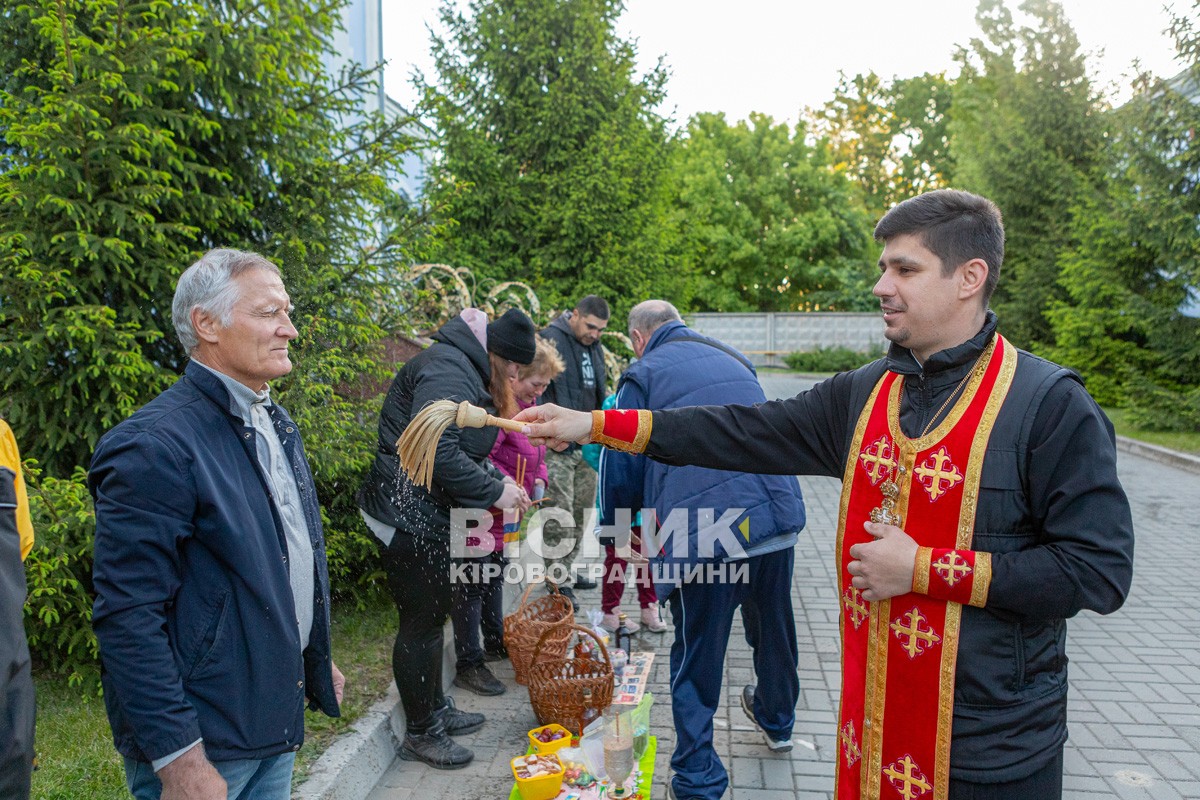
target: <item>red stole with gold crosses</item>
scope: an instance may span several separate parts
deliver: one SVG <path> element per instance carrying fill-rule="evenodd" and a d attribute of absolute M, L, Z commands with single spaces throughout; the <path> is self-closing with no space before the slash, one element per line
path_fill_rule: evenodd
<path fill-rule="evenodd" d="M 1016 349 L 997 334 L 976 364 L 961 396 L 937 428 L 918 439 L 908 439 L 900 430 L 898 414 L 903 377 L 888 371 L 876 386 L 859 419 L 844 476 L 837 543 L 840 560 L 838 582 L 843 669 L 836 777 L 836 800 L 945 800 L 948 796 L 950 743 L 956 659 L 962 604 L 984 605 L 990 580 L 990 554 L 970 551 L 983 458 L 990 433 L 1013 378 L 1016 364 Z M 847 571 L 850 546 L 873 539 L 862 528 L 874 509 L 876 514 L 891 512 L 919 546 L 913 592 L 874 603 L 865 602 Z"/>

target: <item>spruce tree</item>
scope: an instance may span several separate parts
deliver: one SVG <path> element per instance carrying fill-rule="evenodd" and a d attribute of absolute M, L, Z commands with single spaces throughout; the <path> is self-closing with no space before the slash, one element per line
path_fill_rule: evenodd
<path fill-rule="evenodd" d="M 16 428 L 24 450 L 57 475 L 87 463 L 98 437 L 171 382 L 185 363 L 169 319 L 175 278 L 210 246 L 231 246 L 259 251 L 278 262 L 298 309 L 299 343 L 290 404 L 312 407 L 313 447 L 322 448 L 320 434 L 357 434 L 356 414 L 337 399 L 334 387 L 375 370 L 371 349 L 380 336 L 374 312 L 398 280 L 394 269 L 412 256 L 394 234 L 406 209 L 388 181 L 411 143 L 402 132 L 404 120 L 387 122 L 364 111 L 361 98 L 373 94 L 373 76 L 357 67 L 330 76 L 323 66 L 340 5 L 296 0 L 215 0 L 183 2 L 108 0 L 31 0 L 0 13 L 0 37 L 10 44 L 0 54 L 0 351 L 1 410 Z M 331 444 L 323 469 L 336 471 L 354 449 Z"/>
<path fill-rule="evenodd" d="M 472 0 L 461 14 L 450 1 L 442 6 L 442 21 L 448 33 L 434 42 L 437 74 L 425 87 L 433 126 L 441 133 L 441 158 L 431 172 L 430 202 L 455 223 L 440 258 L 490 281 L 517 279 L 532 284 L 550 307 L 567 308 L 583 294 L 598 293 L 622 309 L 648 296 L 662 296 L 685 306 L 690 292 L 688 280 L 667 257 L 672 247 L 664 180 L 669 154 L 666 121 L 656 110 L 663 99 L 664 71 L 659 67 L 640 77 L 635 74 L 635 46 L 617 36 L 614 28 L 623 5 L 619 0 Z"/>

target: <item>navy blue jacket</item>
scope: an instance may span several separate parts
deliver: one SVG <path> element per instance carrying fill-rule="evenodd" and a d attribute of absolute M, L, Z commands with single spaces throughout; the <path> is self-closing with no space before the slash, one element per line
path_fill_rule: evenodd
<path fill-rule="evenodd" d="M 313 547 L 315 576 L 313 621 L 308 647 L 302 654 L 290 583 L 284 529 L 256 454 L 255 431 L 232 412 L 229 394 L 218 378 L 198 364 L 189 364 L 182 379 L 101 438 L 92 460 L 88 483 L 96 508 L 93 623 L 100 646 L 105 701 L 117 749 L 124 755 L 146 763 L 170 754 L 202 737 L 210 760 L 258 759 L 300 748 L 306 699 L 332 717 L 339 713 L 332 682 L 328 603 L 329 585 L 319 508 L 312 477 L 295 424 L 280 405 L 271 405 L 270 414 L 295 475 Z"/>
<path fill-rule="evenodd" d="M 671 466 L 642 457 L 605 449 L 601 455 L 599 500 L 601 525 L 614 525 L 617 510 L 654 508 L 663 548 L 654 560 L 655 586 L 661 600 L 667 596 L 686 574 L 686 565 L 763 554 L 794 546 L 797 532 L 805 526 L 805 510 L 796 477 L 733 472 L 693 466 Z M 693 331 L 681 322 L 668 322 L 653 332 L 641 359 L 632 364 L 618 383 L 617 408 L 667 409 L 718 403 L 756 404 L 766 400 L 751 363 L 718 342 Z M 681 515 L 687 513 L 686 543 L 675 533 L 682 530 Z M 702 517 L 700 512 L 711 509 L 711 518 Z"/>

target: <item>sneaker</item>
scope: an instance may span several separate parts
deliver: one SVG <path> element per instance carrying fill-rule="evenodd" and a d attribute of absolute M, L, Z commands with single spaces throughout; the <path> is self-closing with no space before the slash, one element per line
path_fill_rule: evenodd
<path fill-rule="evenodd" d="M 445 704 L 438 714 L 445 730 L 448 735 L 464 735 L 475 732 L 482 727 L 486 720 L 482 713 L 468 712 L 458 709 L 452 697 L 445 697 Z"/>
<path fill-rule="evenodd" d="M 609 614 L 603 614 L 600 626 L 610 633 L 615 633 L 620 625 L 619 614 L 616 612 Z M 630 634 L 637 632 L 641 628 L 640 624 L 632 620 L 627 617 L 625 623 L 626 628 Z"/>
<path fill-rule="evenodd" d="M 562 587 L 558 591 L 571 602 L 573 612 L 579 612 L 580 604 L 573 591 L 570 587 Z"/>
<path fill-rule="evenodd" d="M 641 617 L 642 623 L 649 632 L 660 633 L 667 631 L 668 626 L 661 618 L 658 605 L 652 605 L 641 610 Z"/>
<path fill-rule="evenodd" d="M 495 677 L 485 665 L 481 664 L 458 672 L 453 680 L 453 685 L 465 689 L 482 696 L 494 696 L 504 694 L 507 690 L 504 684 Z"/>
<path fill-rule="evenodd" d="M 748 685 L 743 688 L 741 695 L 741 705 L 747 716 L 763 736 L 764 741 L 770 750 L 774 752 L 787 752 L 791 750 L 793 745 L 790 739 L 777 740 L 761 726 L 755 716 L 753 709 L 756 685 Z"/>
<path fill-rule="evenodd" d="M 588 578 L 581 574 L 577 576 L 573 582 L 573 588 L 581 590 L 591 590 L 597 588 L 598 584 L 597 582 Z"/>
<path fill-rule="evenodd" d="M 501 645 L 495 648 L 485 648 L 484 655 L 485 662 L 493 662 L 506 660 L 510 657 L 505 646 Z"/>
<path fill-rule="evenodd" d="M 449 735 L 443 727 L 436 725 L 424 734 L 405 733 L 398 755 L 403 760 L 422 762 L 436 769 L 459 769 L 468 765 L 474 759 L 474 752 L 456 743 Z"/>

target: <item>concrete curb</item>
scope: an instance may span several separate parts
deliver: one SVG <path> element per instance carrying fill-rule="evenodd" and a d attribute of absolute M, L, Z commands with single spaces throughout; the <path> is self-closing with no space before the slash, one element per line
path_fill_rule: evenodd
<path fill-rule="evenodd" d="M 396 759 L 397 736 L 393 731 L 405 731 L 405 716 L 394 682 L 385 697 L 374 704 L 318 758 L 306 780 L 292 791 L 292 800 L 365 800 Z M 447 621 L 443 637 L 443 691 L 448 690 L 455 675 L 455 656 L 452 627 Z"/>
<path fill-rule="evenodd" d="M 351 727 L 350 731 L 340 737 L 320 756 L 307 779 L 292 793 L 293 800 L 365 800 L 394 760 L 396 752 L 391 718 L 398 706 L 398 695 L 394 684 L 385 698 L 377 702 Z"/>
<path fill-rule="evenodd" d="M 1116 442 L 1118 451 L 1126 452 L 1185 470 L 1200 473 L 1200 456 L 1184 453 L 1122 436 L 1116 436 Z"/>

